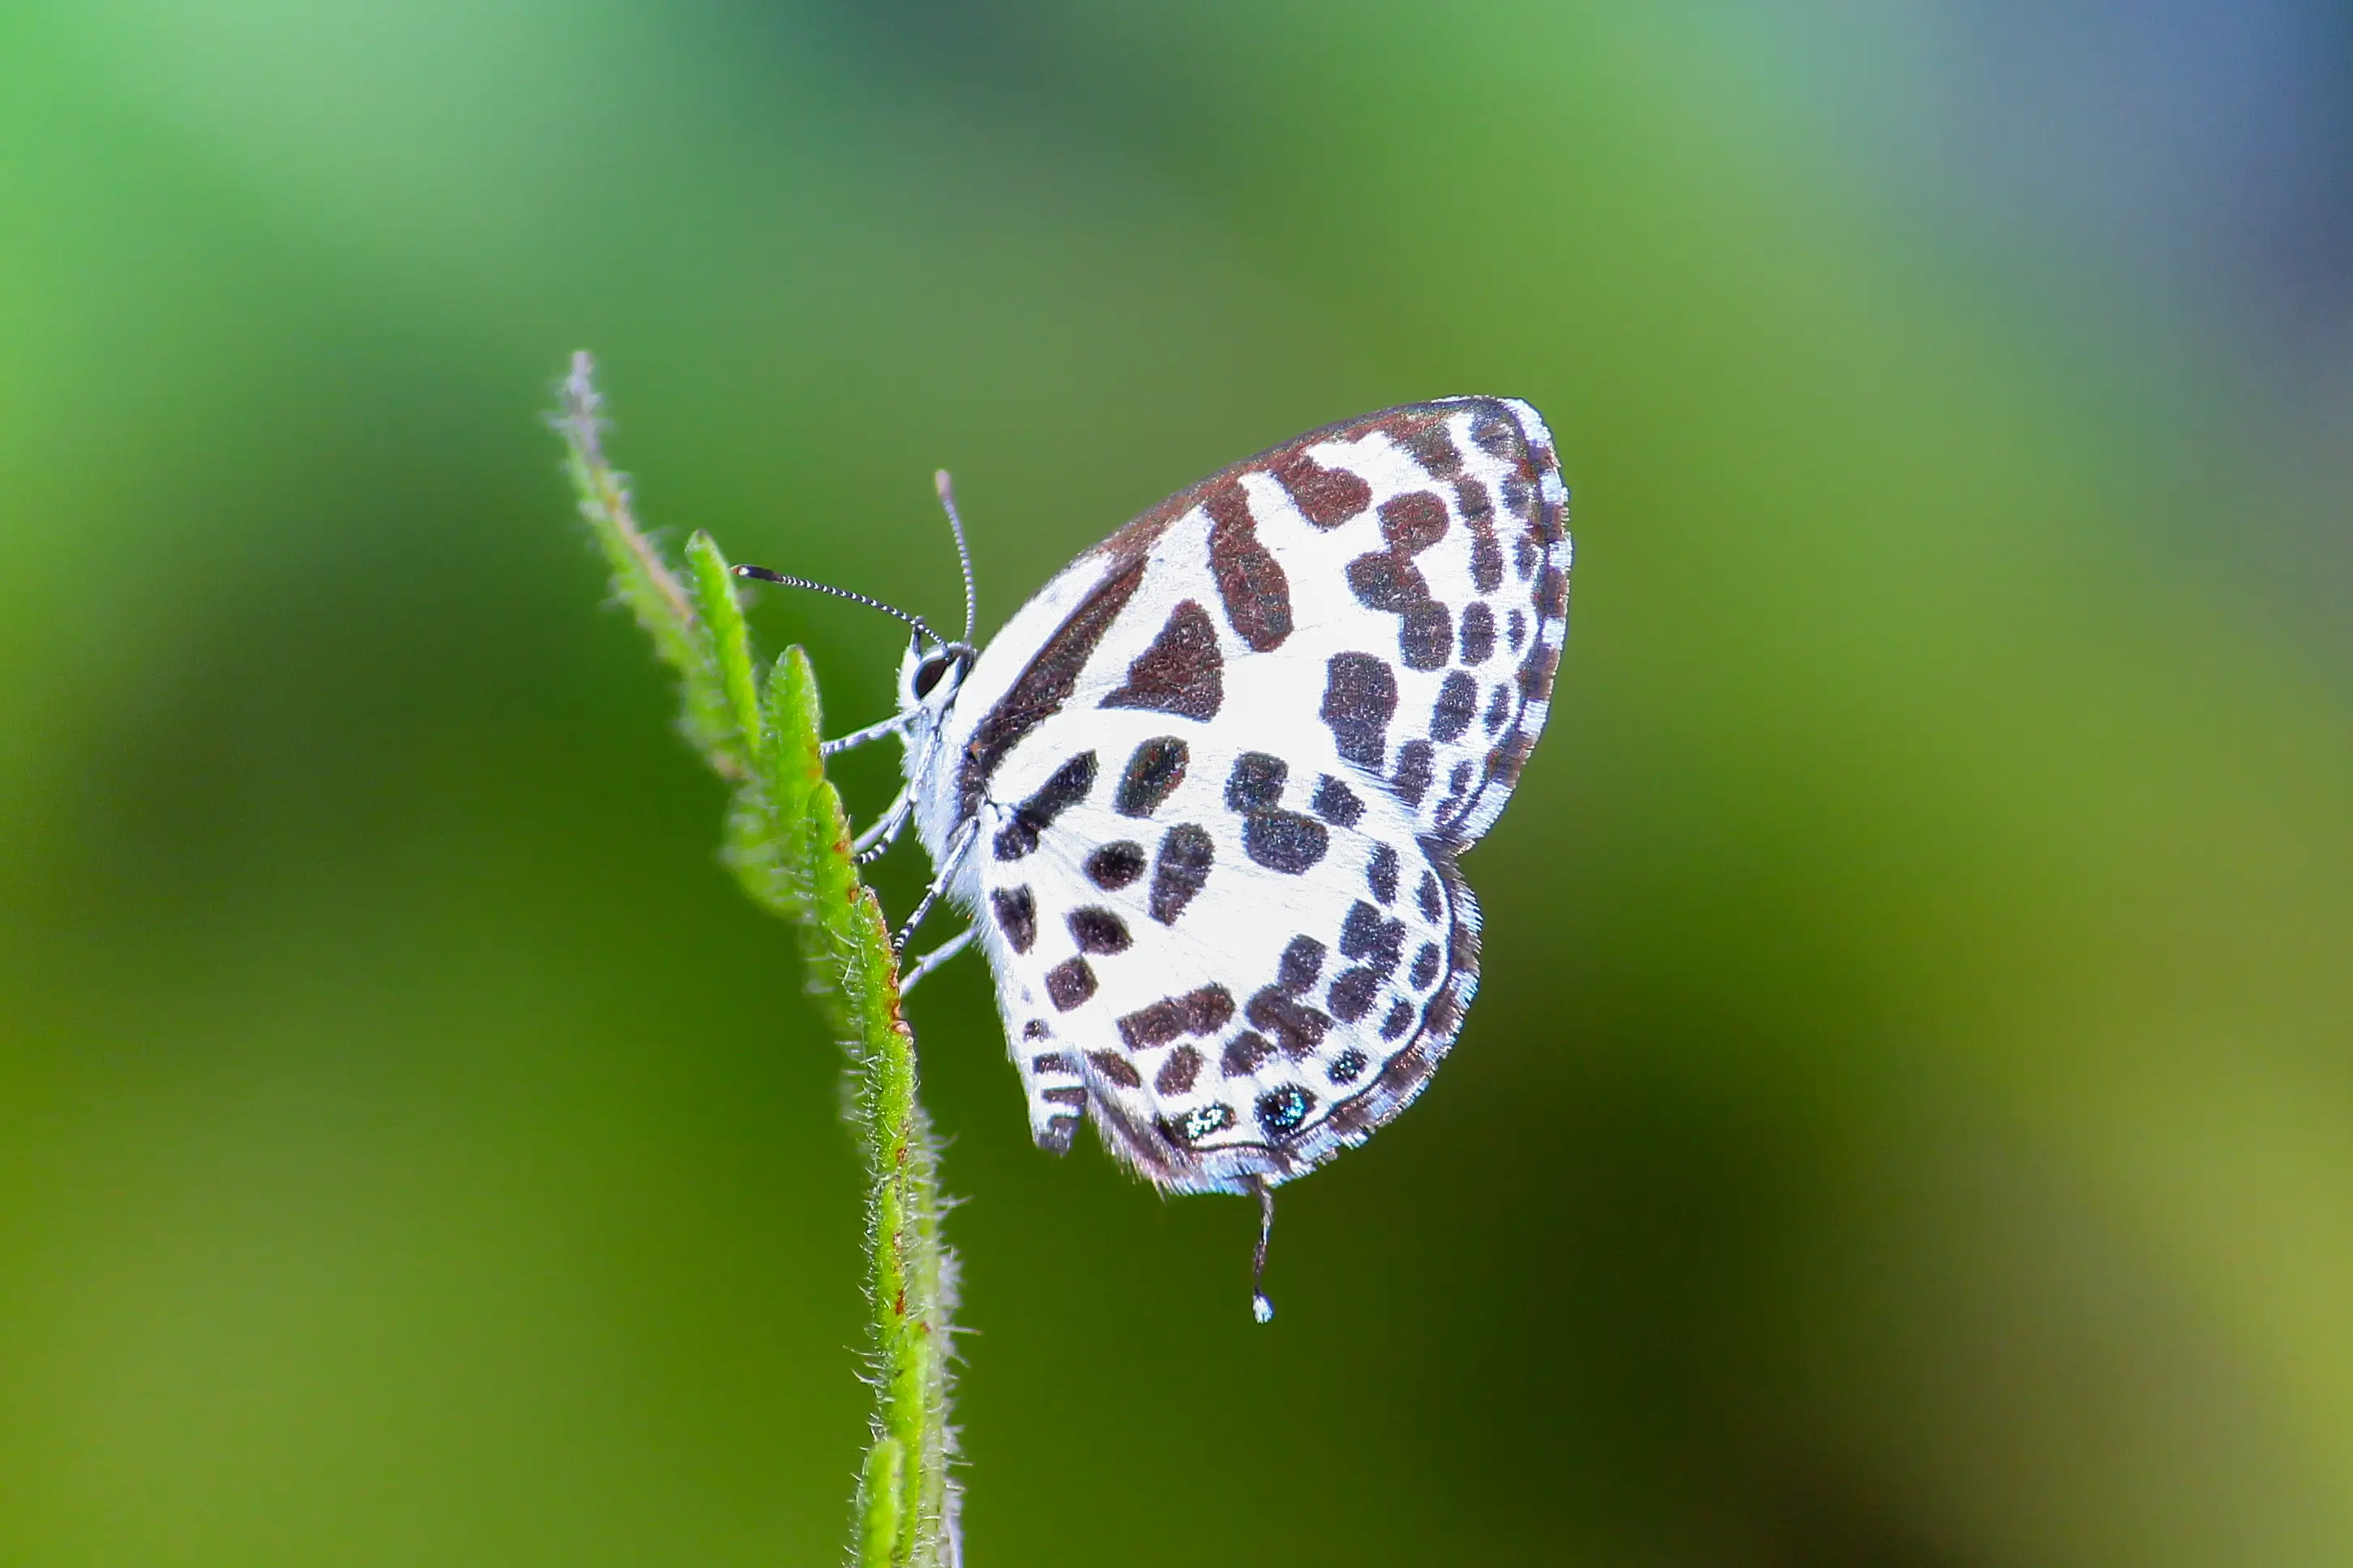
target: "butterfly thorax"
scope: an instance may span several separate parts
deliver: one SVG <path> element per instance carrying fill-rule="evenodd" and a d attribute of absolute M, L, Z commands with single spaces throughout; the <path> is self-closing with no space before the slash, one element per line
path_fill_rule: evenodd
<path fill-rule="evenodd" d="M 903 747 L 902 766 L 909 784 L 914 826 L 934 865 L 944 865 L 943 854 L 958 823 L 933 809 L 939 797 L 935 783 L 944 770 L 949 731 L 976 653 L 971 647 L 918 636 L 912 637 L 899 670 L 899 735 Z"/>
<path fill-rule="evenodd" d="M 1057 628 L 1089 595 L 1103 574 L 1098 551 L 1081 557 L 1030 599 L 983 649 L 913 641 L 901 667 L 900 707 L 908 721 L 902 732 L 917 833 L 934 866 L 951 873 L 945 889 L 961 907 L 975 908 L 979 895 L 966 879 L 955 875 L 947 858 L 962 828 L 979 816 L 975 834 L 982 837 L 994 826 L 987 818 L 1015 808 L 1023 795 L 1005 793 L 1011 752 L 1040 716 L 1035 668 L 1041 647 L 1051 647 Z M 923 690 L 926 672 L 938 670 L 937 683 Z"/>

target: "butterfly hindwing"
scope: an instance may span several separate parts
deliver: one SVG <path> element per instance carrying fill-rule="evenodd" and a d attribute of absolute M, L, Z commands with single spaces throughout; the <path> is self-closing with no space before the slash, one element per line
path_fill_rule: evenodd
<path fill-rule="evenodd" d="M 957 700 L 935 775 L 916 781 L 930 843 L 969 818 L 978 837 L 950 887 L 976 914 L 1040 1142 L 1066 1148 L 1082 1112 L 1092 1113 L 1111 1146 L 1156 1184 L 1185 1191 L 1282 1181 L 1366 1135 L 1410 1100 L 1453 1037 L 1477 977 L 1477 910 L 1454 859 L 1495 821 L 1542 725 L 1562 637 L 1568 563 L 1564 492 L 1547 434 L 1525 404 L 1476 397 L 1400 408 L 1316 432 L 1218 474 L 1155 508 L 1066 570 L 985 649 Z"/>
<path fill-rule="evenodd" d="M 1014 807 L 979 849 L 983 930 L 1040 1142 L 1066 1148 L 1082 1110 L 1092 1110 L 1111 1147 L 1151 1180 L 1176 1189 L 1232 1188 L 1254 1173 L 1278 1181 L 1359 1140 L 1412 1095 L 1451 1042 L 1477 976 L 1477 911 L 1444 850 L 1426 844 L 1400 802 L 1349 784 L 1328 756 L 1294 776 L 1292 762 L 1251 745 L 1273 735 L 1176 734 L 1171 725 L 1130 720 L 1060 762 L 1025 802 L 1087 792 L 1042 819 Z"/>

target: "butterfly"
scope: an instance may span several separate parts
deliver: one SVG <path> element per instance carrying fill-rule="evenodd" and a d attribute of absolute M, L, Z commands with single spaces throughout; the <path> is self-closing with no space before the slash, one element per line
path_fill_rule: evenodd
<path fill-rule="evenodd" d="M 900 942 L 943 896 L 972 923 L 908 971 L 908 984 L 976 939 L 987 955 L 1036 1143 L 1059 1154 L 1090 1120 L 1112 1154 L 1164 1191 L 1252 1194 L 1262 1208 L 1254 1270 L 1263 1272 L 1273 1188 L 1362 1142 L 1416 1099 L 1456 1038 L 1479 979 L 1480 911 L 1458 860 L 1498 819 L 1543 729 L 1565 633 L 1571 548 L 1556 450 L 1536 410 L 1513 398 L 1458 397 L 1392 408 L 1310 432 L 1215 474 L 1145 512 L 1064 568 L 983 647 L 974 646 L 970 558 L 945 473 L 936 479 L 965 566 L 966 631 L 955 639 L 869 597 L 751 566 L 744 575 L 857 598 L 912 624 L 893 716 L 826 745 L 828 752 L 892 735 L 903 743 L 906 786 L 856 846 L 871 858 L 913 825 L 936 871 Z M 1256 1316 L 1272 1310 L 1253 1281 Z"/>

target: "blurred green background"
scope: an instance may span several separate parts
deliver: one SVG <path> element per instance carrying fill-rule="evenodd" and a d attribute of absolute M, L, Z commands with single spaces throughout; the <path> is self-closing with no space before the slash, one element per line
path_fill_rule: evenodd
<path fill-rule="evenodd" d="M 1169 490 L 1301 429 L 1388 404 L 1470 390 L 1527 396 L 1549 416 L 1576 493 L 1573 625 L 1556 716 L 1514 808 L 1468 865 L 1492 921 L 1484 984 L 1460 1048 L 1420 1104 L 1369 1146 L 1287 1193 L 1267 1331 L 1246 1312 L 1247 1205 L 1157 1199 L 1088 1148 L 1060 1163 L 1033 1151 L 979 965 L 948 969 L 913 1002 L 965 1266 L 967 1546 L 991 1563 L 2315 1564 L 2353 1562 L 2353 22 L 2340 7 L 2279 0 L 1941 0 L 1866 15 L 1827 4 L 754 4 L 747 0 L 17 0 L 0 16 L 0 1562 L 31 1564 L 769 1564 L 838 1561 L 863 1426 L 856 1165 L 788 932 L 754 912 L 714 860 L 722 793 L 679 742 L 643 637 L 608 607 L 540 418 L 570 350 L 594 348 L 649 522 L 946 616 L 957 591 L 928 475 L 952 468 L 976 538 L 986 629 L 1079 549 Z M 846 605 L 769 596 L 762 635 L 811 646 L 838 729 L 887 710 L 894 628 Z M 842 776 L 871 812 L 896 760 L 861 755 Z M 880 876 L 902 909 L 922 871 L 902 851 Z"/>

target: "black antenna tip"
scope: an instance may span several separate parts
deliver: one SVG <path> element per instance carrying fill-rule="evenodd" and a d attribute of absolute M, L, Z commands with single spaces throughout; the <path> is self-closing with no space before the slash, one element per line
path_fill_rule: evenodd
<path fill-rule="evenodd" d="M 742 577 L 775 583 L 785 582 L 780 574 L 765 567 L 747 564 L 737 564 L 731 568 L 733 574 Z"/>

